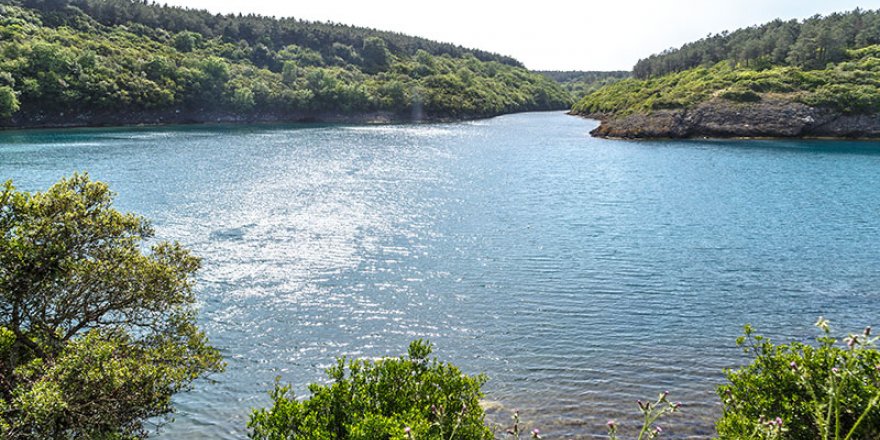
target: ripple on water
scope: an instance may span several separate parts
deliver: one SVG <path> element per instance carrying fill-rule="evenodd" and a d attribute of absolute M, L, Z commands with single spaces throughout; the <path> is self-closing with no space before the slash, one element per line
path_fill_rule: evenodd
<path fill-rule="evenodd" d="M 178 239 L 204 258 L 198 286 L 202 325 L 228 361 L 228 370 L 175 399 L 180 412 L 159 438 L 242 438 L 249 408 L 264 405 L 276 375 L 303 395 L 306 383 L 323 380 L 322 372 L 340 355 L 374 358 L 401 353 L 412 338 L 430 338 L 440 356 L 473 373 L 488 373 L 486 406 L 492 422 L 506 424 L 514 407 L 551 438 L 601 438 L 606 419 L 633 420 L 633 403 L 667 389 L 685 404 L 685 414 L 668 422 L 671 438 L 708 438 L 719 409 L 713 389 L 723 379 L 721 370 L 745 361 L 732 342 L 746 321 L 779 340 L 810 340 L 817 315 L 829 316 L 842 331 L 877 323 L 880 237 L 879 150 L 874 143 L 779 141 L 622 142 L 592 139 L 586 134 L 595 123 L 555 113 L 513 115 L 469 123 L 354 127 L 328 126 L 195 127 L 0 133 L 0 174 L 27 190 L 41 189 L 76 169 L 110 182 L 121 206 L 154 220 L 160 238 Z"/>

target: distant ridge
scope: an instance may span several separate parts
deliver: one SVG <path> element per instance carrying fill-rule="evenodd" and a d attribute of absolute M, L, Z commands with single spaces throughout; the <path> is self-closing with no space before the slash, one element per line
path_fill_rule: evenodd
<path fill-rule="evenodd" d="M 553 80 L 529 72 L 511 57 L 405 35 L 351 26 L 254 15 L 225 15 L 129 0 L 0 0 L 0 117 L 0 128 L 220 122 L 289 122 L 293 121 L 380 122 L 465 119 L 487 117 L 512 112 L 565 109 L 573 103 L 571 95 Z"/>

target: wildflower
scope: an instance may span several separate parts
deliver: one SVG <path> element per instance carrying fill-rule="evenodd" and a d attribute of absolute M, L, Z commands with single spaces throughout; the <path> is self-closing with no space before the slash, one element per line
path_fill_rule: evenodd
<path fill-rule="evenodd" d="M 782 421 L 781 417 L 776 417 L 775 422 L 776 425 L 781 427 L 783 424 L 783 419 Z"/>
<path fill-rule="evenodd" d="M 823 330 L 823 331 L 828 332 L 829 330 L 829 321 L 823 317 L 820 316 L 818 320 L 815 325 L 817 327 Z"/>
<path fill-rule="evenodd" d="M 833 367 L 831 371 L 835 374 L 839 373 L 839 369 L 837 367 Z"/>
<path fill-rule="evenodd" d="M 790 364 L 790 366 L 793 371 L 797 371 L 798 370 L 798 366 L 796 362 L 792 361 Z"/>
<path fill-rule="evenodd" d="M 616 430 L 616 422 L 613 420 L 608 420 L 606 424 L 609 430 Z"/>
<path fill-rule="evenodd" d="M 651 432 L 649 438 L 651 439 L 659 438 L 662 432 L 662 428 L 658 426 L 655 426 Z"/>
<path fill-rule="evenodd" d="M 536 428 L 532 430 L 531 434 L 531 438 L 536 439 L 540 439 L 543 437 L 540 437 L 540 430 Z"/>

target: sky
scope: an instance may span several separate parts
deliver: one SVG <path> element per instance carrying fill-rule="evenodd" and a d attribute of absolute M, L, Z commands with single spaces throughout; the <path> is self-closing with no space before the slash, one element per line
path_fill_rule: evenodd
<path fill-rule="evenodd" d="M 264 15 L 349 24 L 405 33 L 513 56 L 533 70 L 629 70 L 641 58 L 718 32 L 764 23 L 777 18 L 790 19 L 855 9 L 880 9 L 880 0 L 736 0 L 714 1 L 696 0 L 684 1 L 662 0 L 561 0 L 547 1 L 445 0 L 429 2 L 394 0 L 320 0 L 298 1 L 258 0 L 158 0 L 162 3 L 225 13 L 256 13 Z"/>

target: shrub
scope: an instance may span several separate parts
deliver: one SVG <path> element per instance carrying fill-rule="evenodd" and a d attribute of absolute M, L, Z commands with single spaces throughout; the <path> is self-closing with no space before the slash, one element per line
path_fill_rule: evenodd
<path fill-rule="evenodd" d="M 326 371 L 331 383 L 327 385 L 313 384 L 309 387 L 311 394 L 309 399 L 301 401 L 295 399 L 289 387 L 277 383 L 271 394 L 272 404 L 270 408 L 253 410 L 248 424 L 251 438 L 264 440 L 303 439 L 369 440 L 374 439 L 492 439 L 492 432 L 484 423 L 484 412 L 478 403 L 483 394 L 480 389 L 486 378 L 482 375 L 472 377 L 464 374 L 455 366 L 428 358 L 432 351 L 431 343 L 418 340 L 410 344 L 407 357 L 389 358 L 374 361 L 338 359 L 337 364 Z"/>
<path fill-rule="evenodd" d="M 870 336 L 870 327 L 860 334 L 846 337 L 843 346 L 831 335 L 827 320 L 820 319 L 817 325 L 823 332 L 815 346 L 798 342 L 776 345 L 767 339 L 755 334 L 750 326 L 745 326 L 745 334 L 738 339 L 738 345 L 755 358 L 752 363 L 738 370 L 725 371 L 728 383 L 718 388 L 724 407 L 722 417 L 717 421 L 716 428 L 720 439 L 746 439 L 779 438 L 788 440 L 869 439 L 880 439 L 880 412 L 877 407 L 880 396 L 880 354 L 875 347 L 876 338 Z"/>
<path fill-rule="evenodd" d="M 735 102 L 756 102 L 761 100 L 761 96 L 751 90 L 737 87 L 733 87 L 728 89 L 721 92 L 719 96 L 724 99 Z"/>

